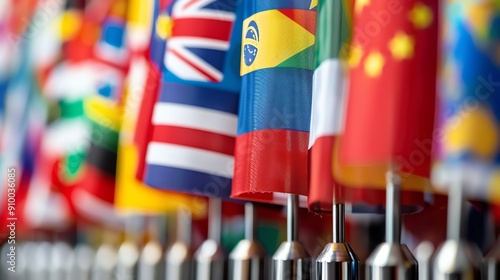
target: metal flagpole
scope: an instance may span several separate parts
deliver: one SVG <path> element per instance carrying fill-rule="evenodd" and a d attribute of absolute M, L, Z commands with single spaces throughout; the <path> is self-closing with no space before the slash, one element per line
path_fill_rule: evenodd
<path fill-rule="evenodd" d="M 120 246 L 118 251 L 117 276 L 121 279 L 136 279 L 137 277 L 139 260 L 140 253 L 139 246 L 143 241 L 144 217 L 137 215 L 128 217 L 126 221 L 126 239 Z"/>
<path fill-rule="evenodd" d="M 193 256 L 191 248 L 192 215 L 190 211 L 186 209 L 180 208 L 177 211 L 177 229 L 176 240 L 169 248 L 166 253 L 166 271 L 167 279 L 172 280 L 191 280 L 193 276 L 192 269 L 193 271 Z"/>
<path fill-rule="evenodd" d="M 482 256 L 478 248 L 474 245 L 469 243 L 464 240 L 466 213 L 465 202 L 462 182 L 461 178 L 457 177 L 455 182 L 451 186 L 449 190 L 448 203 L 448 218 L 447 239 L 438 250 L 433 265 L 433 280 L 464 279 L 481 279 L 480 270 L 480 262 Z"/>
<path fill-rule="evenodd" d="M 298 214 L 299 200 L 298 195 L 288 194 L 287 207 L 287 241 L 283 242 L 273 256 L 272 264 L 273 264 L 272 270 L 273 280 L 308 280 L 312 278 L 311 273 L 311 258 L 303 246 L 298 240 Z"/>
<path fill-rule="evenodd" d="M 387 280 L 391 279 L 408 280 L 418 280 L 418 265 L 417 261 L 406 245 L 400 243 L 401 229 L 401 204 L 400 177 L 395 173 L 394 169 L 389 169 L 387 176 L 386 203 L 386 241 L 378 246 L 367 260 L 367 266 L 366 277 L 370 280 Z"/>
<path fill-rule="evenodd" d="M 255 207 L 253 203 L 247 202 L 245 205 L 245 239 L 240 241 L 229 255 L 229 280 L 258 280 L 267 278 L 266 264 L 267 260 L 265 251 L 261 245 L 256 239 L 256 228 Z"/>
<path fill-rule="evenodd" d="M 345 242 L 345 205 L 340 203 L 335 203 L 332 208 L 333 224 L 333 234 L 332 243 L 328 243 L 316 260 L 316 279 L 319 280 L 339 279 L 352 280 L 356 280 L 360 279 L 360 261 L 349 244 L 350 243 Z M 334 201 L 339 199 L 334 197 Z"/>
<path fill-rule="evenodd" d="M 148 220 L 148 226 L 150 239 L 143 248 L 139 261 L 139 265 L 138 280 L 165 280 L 165 265 L 163 253 L 164 253 L 164 248 L 166 241 L 166 215 L 158 214 L 160 215 L 150 216 Z"/>
<path fill-rule="evenodd" d="M 485 257 L 483 261 L 482 268 L 482 279 L 485 280 L 495 280 L 500 278 L 500 236 L 499 238 L 494 246 L 488 253 Z"/>
<path fill-rule="evenodd" d="M 209 232 L 208 237 L 195 253 L 195 280 L 222 280 L 226 279 L 226 261 L 227 263 L 226 255 L 220 243 L 222 227 L 222 215 L 221 211 L 222 201 L 218 198 L 209 198 Z"/>

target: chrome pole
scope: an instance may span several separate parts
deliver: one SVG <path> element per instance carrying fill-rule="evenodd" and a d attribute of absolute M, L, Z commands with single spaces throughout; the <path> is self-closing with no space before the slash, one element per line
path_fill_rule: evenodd
<path fill-rule="evenodd" d="M 266 267 L 266 260 L 267 262 L 266 254 L 260 243 L 256 239 L 256 224 L 254 204 L 248 201 L 245 205 L 245 239 L 240 241 L 229 255 L 229 280 L 255 280 L 266 279 L 267 274 Z"/>
<path fill-rule="evenodd" d="M 288 194 L 287 205 L 287 241 L 283 242 L 273 256 L 272 279 L 275 280 L 308 280 L 312 278 L 311 271 L 312 270 L 310 257 L 303 246 L 298 240 L 298 195 Z"/>
<path fill-rule="evenodd" d="M 138 280 L 165 280 L 165 269 L 164 248 L 166 233 L 166 215 L 161 215 L 151 216 L 148 218 L 149 224 L 149 231 L 150 239 L 146 244 L 142 250 L 139 261 L 138 276 Z"/>
<path fill-rule="evenodd" d="M 406 245 L 400 243 L 401 231 L 401 209 L 400 190 L 401 178 L 395 173 L 393 169 L 390 169 L 387 174 L 386 205 L 386 241 L 378 246 L 367 260 L 367 266 L 366 277 L 370 280 L 387 280 L 391 279 L 406 280 L 418 280 L 418 265 L 417 261 Z"/>
<path fill-rule="evenodd" d="M 360 261 L 349 244 L 345 240 L 345 204 L 333 204 L 332 210 L 333 222 L 333 230 L 332 243 L 328 243 L 316 260 L 316 279 L 321 280 L 339 279 L 346 280 L 356 280 L 360 279 Z"/>
<path fill-rule="evenodd" d="M 451 186 L 449 190 L 448 205 L 448 220 L 447 239 L 439 248 L 433 264 L 433 280 L 440 280 L 465 279 L 481 279 L 480 264 L 482 256 L 478 248 L 473 244 L 468 243 L 464 239 L 466 215 L 465 200 L 463 190 L 463 186 L 461 178 L 456 178 L 457 179 Z"/>
<path fill-rule="evenodd" d="M 192 215 L 190 211 L 185 209 L 179 208 L 177 211 L 177 233 L 176 240 L 169 248 L 166 253 L 166 270 L 167 280 L 191 280 L 193 276 L 193 256 L 191 248 Z"/>
<path fill-rule="evenodd" d="M 226 261 L 227 263 L 226 255 L 220 243 L 222 227 L 222 212 L 221 214 L 222 203 L 220 199 L 216 198 L 209 198 L 209 239 L 202 244 L 195 253 L 195 280 L 222 280 L 226 279 Z"/>

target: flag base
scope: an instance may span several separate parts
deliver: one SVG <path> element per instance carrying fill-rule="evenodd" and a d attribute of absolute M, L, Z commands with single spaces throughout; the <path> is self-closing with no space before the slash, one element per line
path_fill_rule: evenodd
<path fill-rule="evenodd" d="M 227 278 L 226 269 L 226 264 L 227 262 L 225 253 L 219 242 L 209 239 L 205 241 L 195 253 L 195 280 L 224 280 Z"/>
<path fill-rule="evenodd" d="M 500 239 L 498 239 L 495 245 L 485 257 L 482 266 L 482 279 L 487 280 L 495 280 L 500 278 Z"/>
<path fill-rule="evenodd" d="M 448 240 L 439 248 L 433 263 L 433 280 L 470 279 L 481 279 L 480 268 L 480 260 L 482 259 L 482 255 L 477 247 L 464 241 Z"/>
<path fill-rule="evenodd" d="M 116 272 L 118 279 L 137 279 L 138 266 L 140 253 L 138 246 L 134 243 L 130 241 L 125 241 L 120 247 L 118 251 L 118 260 Z"/>
<path fill-rule="evenodd" d="M 328 243 L 316 261 L 316 279 L 319 280 L 341 279 L 350 280 L 360 280 L 360 267 L 361 269 L 360 261 L 349 244 L 345 242 L 343 243 Z"/>
<path fill-rule="evenodd" d="M 163 249 L 160 243 L 156 241 L 150 240 L 144 247 L 141 253 L 141 257 L 139 263 L 139 267 L 138 280 L 165 280 L 165 266 L 163 256 Z"/>
<path fill-rule="evenodd" d="M 418 280 L 418 265 L 417 261 L 406 245 L 397 243 L 389 243 L 385 242 L 378 246 L 367 260 L 366 277 L 367 280 L 387 280 L 391 279 L 408 280 Z"/>
<path fill-rule="evenodd" d="M 297 241 L 285 241 L 280 246 L 273 256 L 272 269 L 273 280 L 287 280 L 291 279 L 296 280 L 308 280 L 312 279 L 312 260 L 301 243 Z"/>
<path fill-rule="evenodd" d="M 193 257 L 191 249 L 189 245 L 181 241 L 177 241 L 172 244 L 166 253 L 166 279 L 177 280 L 192 279 L 193 263 Z"/>
<path fill-rule="evenodd" d="M 229 280 L 255 280 L 266 279 L 269 277 L 267 267 L 267 262 L 266 253 L 259 242 L 252 240 L 241 240 L 229 255 Z"/>

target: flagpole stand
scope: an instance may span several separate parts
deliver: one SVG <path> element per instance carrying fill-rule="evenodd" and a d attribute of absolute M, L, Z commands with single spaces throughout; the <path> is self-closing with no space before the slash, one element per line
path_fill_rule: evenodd
<path fill-rule="evenodd" d="M 480 262 L 482 256 L 479 250 L 476 246 L 465 241 L 463 237 L 466 217 L 465 208 L 465 203 L 462 184 L 453 184 L 449 190 L 448 207 L 448 235 L 447 239 L 438 250 L 433 265 L 433 280 L 471 279 L 481 279 L 480 270 Z"/>
<path fill-rule="evenodd" d="M 332 243 L 327 244 L 323 251 L 318 257 L 316 261 L 316 279 L 319 280 L 341 279 L 352 280 L 356 280 L 360 279 L 360 261 L 349 244 L 350 243 L 345 242 L 345 232 L 344 228 L 345 224 L 345 204 L 333 204 L 332 212 L 333 220 L 333 234 Z"/>
<path fill-rule="evenodd" d="M 166 253 L 166 279 L 173 280 L 185 280 L 183 279 L 191 280 L 193 275 L 193 256 L 191 248 L 192 217 L 190 211 L 185 209 L 179 208 L 177 211 L 177 233 L 176 240 L 169 248 Z"/>
<path fill-rule="evenodd" d="M 482 279 L 485 280 L 495 280 L 500 278 L 500 238 L 499 238 L 494 246 L 488 253 L 485 257 L 483 261 L 482 268 Z"/>
<path fill-rule="evenodd" d="M 298 240 L 298 195 L 288 194 L 287 209 L 287 241 L 283 242 L 273 256 L 273 260 L 272 262 L 273 266 L 272 270 L 273 280 L 308 280 L 312 278 L 311 271 L 312 270 L 311 263 L 311 259 L 304 247 Z"/>
<path fill-rule="evenodd" d="M 388 173 L 387 178 L 386 203 L 386 241 L 378 246 L 367 260 L 367 267 L 366 276 L 368 280 L 387 280 L 391 279 L 406 280 L 418 280 L 418 265 L 417 261 L 406 245 L 400 243 L 401 227 L 401 222 L 400 179 L 391 168 Z"/>
<path fill-rule="evenodd" d="M 256 232 L 254 203 L 248 202 L 245 205 L 245 239 L 240 241 L 229 255 L 229 280 L 258 280 L 267 278 L 266 265 L 266 254 L 262 246 L 255 238 Z"/>
<path fill-rule="evenodd" d="M 118 254 L 117 245 L 119 237 L 117 233 L 110 230 L 105 229 L 103 235 L 103 241 L 97 250 L 95 254 L 94 261 L 92 268 L 92 280 L 102 280 L 113 279 L 118 260 Z"/>
<path fill-rule="evenodd" d="M 195 260 L 196 264 L 195 269 L 195 280 L 222 280 L 226 279 L 226 261 L 227 263 L 226 255 L 220 243 L 221 236 L 222 220 L 221 209 L 222 203 L 220 199 L 216 198 L 209 198 L 209 239 L 203 242 L 203 243 L 195 253 Z"/>
<path fill-rule="evenodd" d="M 150 239 L 143 248 L 139 261 L 139 267 L 138 280 L 165 280 L 165 265 L 163 253 L 163 249 L 166 242 L 166 215 L 158 215 L 149 217 L 149 231 Z"/>
<path fill-rule="evenodd" d="M 144 222 L 144 218 L 142 216 L 134 215 L 127 218 L 126 223 L 126 239 L 121 245 L 118 251 L 118 258 L 117 269 L 116 273 L 119 279 L 136 279 L 138 272 L 139 257 L 140 255 L 139 244 L 142 244 Z"/>

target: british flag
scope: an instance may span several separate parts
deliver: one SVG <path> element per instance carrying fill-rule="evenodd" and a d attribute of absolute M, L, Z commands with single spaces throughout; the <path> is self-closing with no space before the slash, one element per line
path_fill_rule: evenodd
<path fill-rule="evenodd" d="M 171 35 L 168 39 L 166 53 L 164 60 L 167 75 L 174 75 L 167 80 L 176 78 L 189 81 L 220 83 L 224 78 L 224 69 L 226 61 L 225 57 L 230 45 L 231 34 L 236 16 L 235 13 L 235 2 L 230 0 L 177 0 L 172 10 L 171 18 L 173 22 L 173 26 Z"/>
<path fill-rule="evenodd" d="M 239 74 L 239 57 L 241 42 L 241 14 L 236 12 L 237 8 L 231 0 L 179 0 L 174 3 L 170 17 L 173 22 L 173 29 L 171 35 L 167 40 L 161 84 L 158 91 L 156 103 L 152 109 L 151 128 L 147 146 L 145 170 L 143 179 L 147 185 L 157 188 L 193 193 L 200 195 L 223 197 L 227 198 L 230 194 L 234 162 L 234 143 L 237 129 L 239 96 L 241 85 Z"/>

